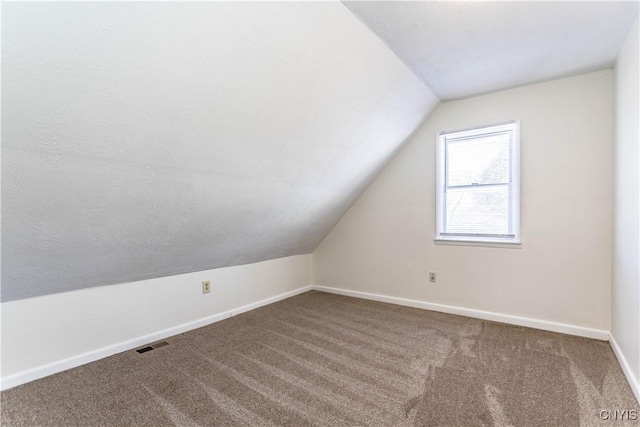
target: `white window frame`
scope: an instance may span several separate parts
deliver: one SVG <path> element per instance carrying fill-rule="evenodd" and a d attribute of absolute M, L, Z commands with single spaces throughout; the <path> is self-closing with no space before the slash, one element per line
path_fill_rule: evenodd
<path fill-rule="evenodd" d="M 520 235 L 520 123 L 517 119 L 493 125 L 487 125 L 461 130 L 440 132 L 437 137 L 436 162 L 436 242 L 446 242 L 468 244 L 472 245 L 476 244 L 503 245 L 509 246 L 521 244 Z M 464 138 L 505 131 L 512 131 L 511 162 L 511 173 L 509 187 L 509 197 L 510 231 L 509 235 L 481 234 L 445 233 L 446 207 L 446 147 L 447 137 Z"/>

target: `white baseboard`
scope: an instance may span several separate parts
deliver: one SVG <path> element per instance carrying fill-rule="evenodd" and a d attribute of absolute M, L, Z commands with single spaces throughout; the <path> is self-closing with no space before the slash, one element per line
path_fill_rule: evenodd
<path fill-rule="evenodd" d="M 256 309 L 265 306 L 269 305 L 274 303 L 312 290 L 312 285 L 308 285 L 303 287 L 271 297 L 233 309 L 228 311 L 230 317 L 231 317 Z"/>
<path fill-rule="evenodd" d="M 123 342 L 108 346 L 14 374 L 3 378 L 0 382 L 0 390 L 4 390 L 60 372 L 160 340 L 214 323 L 260 307 L 274 303 L 308 291 L 314 290 L 371 300 L 418 308 L 523 326 L 602 340 L 610 340 L 615 353 L 618 358 L 636 396 L 638 396 L 638 382 L 632 377 L 628 364 L 621 354 L 618 346 L 607 331 L 535 319 L 459 307 L 370 293 L 314 285 L 306 286 L 217 314 L 179 325 Z"/>
<path fill-rule="evenodd" d="M 622 370 L 625 375 L 636 398 L 636 399 L 640 405 L 640 384 L 637 378 L 635 378 L 628 362 L 622 352 L 617 342 L 612 334 L 610 334 L 609 341 L 612 348 L 621 366 Z"/>
<path fill-rule="evenodd" d="M 0 390 L 4 390 L 82 365 L 119 353 L 126 351 L 185 332 L 218 322 L 248 311 L 280 301 L 311 290 L 311 286 L 309 285 L 234 309 L 162 330 L 133 339 L 74 356 L 48 364 L 13 374 L 3 378 L 0 382 Z"/>
<path fill-rule="evenodd" d="M 479 310 L 415 300 L 337 288 L 313 285 L 313 290 L 377 301 L 452 314 L 522 326 L 555 332 L 607 341 L 609 338 L 609 331 L 543 320 L 499 313 Z"/>

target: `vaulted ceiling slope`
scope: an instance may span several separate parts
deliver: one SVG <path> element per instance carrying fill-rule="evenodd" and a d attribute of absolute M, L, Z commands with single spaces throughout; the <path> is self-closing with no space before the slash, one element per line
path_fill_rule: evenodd
<path fill-rule="evenodd" d="M 138 3 L 41 3 L 4 3 L 2 17 L 2 300 L 7 301 L 63 291 L 233 265 L 311 252 L 359 195 L 370 180 L 437 103 L 437 99 L 385 45 L 339 2 L 321 3 L 212 2 Z"/>
<path fill-rule="evenodd" d="M 522 85 L 604 69 L 612 67 L 638 12 L 640 2 L 636 1 L 423 1 L 416 2 L 394 1 L 345 1 L 345 5 L 387 44 L 441 100 L 457 99 Z"/>

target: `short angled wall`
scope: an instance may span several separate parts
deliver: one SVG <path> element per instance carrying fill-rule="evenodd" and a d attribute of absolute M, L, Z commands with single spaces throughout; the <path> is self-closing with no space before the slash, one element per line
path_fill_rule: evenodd
<path fill-rule="evenodd" d="M 310 290 L 311 255 L 299 255 L 252 264 L 198 272 L 111 286 L 105 286 L 9 302 L 0 304 L 2 334 L 1 389 L 6 389 L 149 343 L 210 324 L 230 317 Z M 200 283 L 205 280 L 211 281 L 211 292 L 203 295 Z"/>

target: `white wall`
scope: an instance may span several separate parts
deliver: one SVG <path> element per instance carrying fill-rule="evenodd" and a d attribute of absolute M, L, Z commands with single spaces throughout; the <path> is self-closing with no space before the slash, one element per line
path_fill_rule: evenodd
<path fill-rule="evenodd" d="M 624 45 L 614 69 L 614 196 L 612 278 L 612 335 L 619 348 L 622 366 L 626 364 L 632 378 L 635 378 L 635 387 L 636 397 L 640 400 L 640 302 L 640 170 L 640 143 L 639 122 L 640 118 L 639 59 L 639 25 L 637 19 Z"/>
<path fill-rule="evenodd" d="M 3 303 L 0 305 L 2 325 L 2 387 L 6 388 L 84 363 L 217 321 L 262 304 L 308 290 L 310 282 L 311 255 L 300 255 L 246 265 L 199 272 L 117 285 L 99 287 Z M 202 295 L 200 283 L 204 280 L 211 280 L 211 293 Z"/>
<path fill-rule="evenodd" d="M 2 20 L 2 181 L 2 301 L 235 265 L 312 252 L 386 162 L 438 101 L 405 65 L 340 2 L 221 2 L 4 2 Z"/>
<path fill-rule="evenodd" d="M 606 337 L 610 326 L 612 171 L 612 71 L 606 70 L 468 99 L 440 104 L 410 141 L 341 220 L 313 254 L 313 284 L 317 285 L 385 295 L 597 329 Z M 443 245 L 434 245 L 435 225 L 435 145 L 437 132 L 507 121 L 511 119 L 521 119 L 522 243 L 521 249 Z M 438 283 L 428 283 L 428 271 L 437 272 Z"/>

